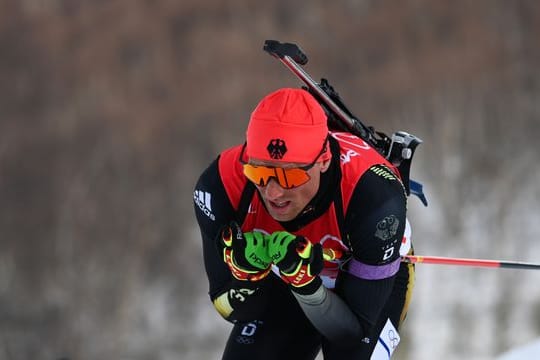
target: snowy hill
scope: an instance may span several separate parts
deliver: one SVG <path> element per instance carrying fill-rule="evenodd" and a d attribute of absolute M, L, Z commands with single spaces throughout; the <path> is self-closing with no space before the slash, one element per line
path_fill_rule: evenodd
<path fill-rule="evenodd" d="M 522 347 L 514 349 L 503 354 L 496 359 L 498 360 L 513 360 L 532 359 L 536 359 L 540 358 L 540 339 L 532 343 Z"/>

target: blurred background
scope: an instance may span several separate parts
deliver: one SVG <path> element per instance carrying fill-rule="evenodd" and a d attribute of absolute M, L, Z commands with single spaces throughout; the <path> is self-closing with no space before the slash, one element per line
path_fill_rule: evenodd
<path fill-rule="evenodd" d="M 315 79 L 328 78 L 357 117 L 383 132 L 404 130 L 423 138 L 413 165 L 413 179 L 423 182 L 430 207 L 411 197 L 409 206 L 416 254 L 540 262 L 540 144 L 540 46 L 540 2 L 521 0 L 300 1 L 93 0 L 1 0 L 0 13 L 0 359 L 187 359 L 219 359 L 231 325 L 219 318 L 208 298 L 199 237 L 193 214 L 192 191 L 199 174 L 222 149 L 242 141 L 250 113 L 262 96 L 280 87 L 302 85 L 283 65 L 261 50 L 265 39 L 299 43 L 311 59 L 306 69 Z M 489 359 L 540 337 L 540 271 L 485 269 L 418 264 L 416 289 L 396 359 Z"/>

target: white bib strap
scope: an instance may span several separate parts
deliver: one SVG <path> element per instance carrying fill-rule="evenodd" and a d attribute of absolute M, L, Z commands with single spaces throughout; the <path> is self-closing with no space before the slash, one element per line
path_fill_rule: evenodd
<path fill-rule="evenodd" d="M 370 359 L 373 360 L 389 360 L 397 347 L 400 341 L 400 337 L 398 332 L 393 325 L 389 318 L 385 325 L 380 334 L 376 345 Z"/>

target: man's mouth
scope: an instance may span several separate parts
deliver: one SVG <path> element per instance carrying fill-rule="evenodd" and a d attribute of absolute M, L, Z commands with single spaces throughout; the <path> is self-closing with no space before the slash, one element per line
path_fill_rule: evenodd
<path fill-rule="evenodd" d="M 286 208 L 290 203 L 290 201 L 269 201 L 270 204 L 273 208 L 280 209 Z"/>

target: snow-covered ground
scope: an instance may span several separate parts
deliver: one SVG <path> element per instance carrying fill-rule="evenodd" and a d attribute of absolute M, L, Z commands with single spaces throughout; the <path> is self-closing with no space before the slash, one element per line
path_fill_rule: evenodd
<path fill-rule="evenodd" d="M 538 340 L 525 346 L 513 349 L 503 354 L 496 359 L 498 360 L 513 360 L 536 359 L 540 358 L 540 340 Z"/>
<path fill-rule="evenodd" d="M 526 270 L 477 268 L 440 265 L 418 264 L 417 268 L 417 282 L 409 317 L 403 329 L 403 336 L 409 340 L 407 351 L 400 352 L 399 359 L 433 359 L 434 354 L 444 354 L 443 359 L 492 359 L 500 354 L 538 339 L 540 333 L 540 271 Z M 416 233 L 413 237 L 417 254 L 522 261 L 540 263 L 540 244 L 538 240 L 540 207 L 540 168 L 520 179 L 520 186 L 516 187 L 513 178 L 494 180 L 494 184 L 483 184 L 491 189 L 481 201 L 469 201 L 464 203 L 461 210 L 462 230 L 458 239 L 438 230 L 444 228 L 443 217 L 438 205 L 444 200 L 431 193 L 430 208 L 424 209 L 413 205 L 410 212 L 411 221 L 416 224 Z M 532 357 L 521 357 L 521 359 L 540 359 L 540 352 L 536 346 L 536 355 Z M 518 169 L 514 169 L 514 174 L 519 175 Z"/>

